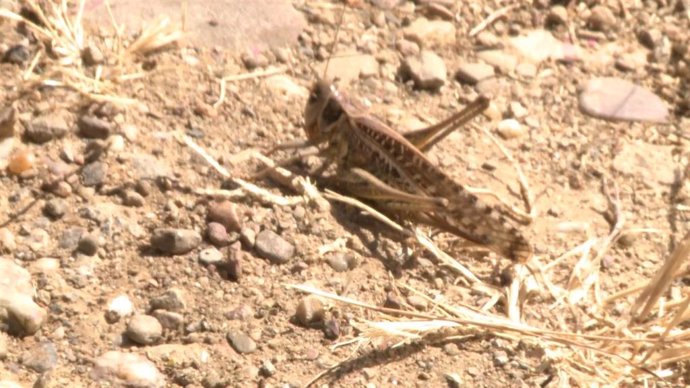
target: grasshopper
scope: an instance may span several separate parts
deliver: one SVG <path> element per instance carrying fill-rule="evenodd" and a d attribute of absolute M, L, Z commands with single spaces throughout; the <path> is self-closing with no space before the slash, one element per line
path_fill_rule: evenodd
<path fill-rule="evenodd" d="M 507 209 L 485 203 L 438 168 L 423 153 L 488 107 L 489 99 L 483 96 L 477 98 L 461 111 L 435 125 L 402 135 L 365 111 L 338 91 L 332 82 L 320 78 L 312 85 L 305 109 L 305 130 L 309 143 L 320 148 L 326 162 L 318 169 L 323 172 L 330 164 L 335 164 L 338 184 L 351 195 L 370 203 L 379 211 L 403 219 L 428 225 L 486 247 L 505 257 L 517 262 L 526 262 L 532 255 L 532 247 L 516 225 L 524 221 Z"/>
<path fill-rule="evenodd" d="M 368 113 L 361 106 L 338 91 L 332 82 L 321 76 L 312 85 L 304 114 L 307 144 L 317 147 L 326 161 L 314 173 L 319 175 L 332 165 L 336 165 L 336 185 L 352 196 L 369 203 L 380 212 L 401 219 L 424 224 L 455 235 L 488 248 L 499 254 L 516 262 L 525 263 L 533 253 L 532 247 L 517 225 L 526 222 L 505 207 L 488 204 L 444 173 L 425 156 L 425 152 L 486 109 L 490 103 L 488 97 L 480 96 L 459 112 L 432 126 L 404 134 L 399 133 Z M 341 12 L 336 37 L 343 18 Z"/>

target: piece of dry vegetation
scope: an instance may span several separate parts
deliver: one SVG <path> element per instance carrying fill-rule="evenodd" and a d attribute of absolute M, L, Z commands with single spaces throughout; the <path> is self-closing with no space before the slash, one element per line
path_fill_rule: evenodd
<path fill-rule="evenodd" d="M 39 87 L 68 88 L 93 101 L 109 101 L 121 104 L 128 104 L 135 101 L 131 98 L 119 95 L 118 85 L 129 80 L 143 78 L 146 73 L 136 69 L 135 63 L 145 55 L 177 42 L 183 35 L 181 25 L 172 23 L 170 19 L 165 17 L 145 27 L 132 39 L 126 38 L 122 30 L 111 16 L 113 31 L 112 36 L 102 37 L 87 34 L 91 30 L 84 27 L 83 17 L 86 0 L 71 2 L 65 0 L 40 2 L 28 0 L 21 2 L 24 12 L 19 14 L 0 7 L 0 18 L 5 18 L 23 24 L 40 43 L 40 47 L 24 71 L 19 84 L 19 97 Z M 102 51 L 105 62 L 89 66 L 85 65 L 84 54 L 90 44 Z"/>

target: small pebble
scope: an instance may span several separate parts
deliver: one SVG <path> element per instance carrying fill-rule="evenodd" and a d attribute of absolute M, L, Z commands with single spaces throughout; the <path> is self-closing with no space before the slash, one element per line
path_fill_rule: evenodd
<path fill-rule="evenodd" d="M 273 231 L 269 230 L 263 230 L 257 235 L 256 239 L 255 248 L 260 255 L 275 264 L 282 264 L 287 262 L 295 254 L 295 247 Z"/>
<path fill-rule="evenodd" d="M 154 363 L 150 361 L 145 357 L 137 354 L 129 352 L 110 351 L 94 359 L 94 366 L 90 373 L 90 377 L 94 380 L 99 381 L 104 380 L 109 382 L 114 386 L 147 387 L 162 387 L 166 385 L 165 378 L 158 370 Z"/>
<path fill-rule="evenodd" d="M 200 251 L 198 258 L 201 263 L 205 265 L 217 265 L 224 260 L 223 253 L 218 250 L 219 249 L 213 248 L 208 248 Z"/>
<path fill-rule="evenodd" d="M 419 55 L 420 51 L 420 46 L 416 43 L 405 39 L 401 39 L 396 42 L 396 47 L 397 49 L 403 57 L 406 57 Z"/>
<path fill-rule="evenodd" d="M 208 222 L 216 222 L 221 224 L 230 232 L 240 232 L 241 228 L 241 223 L 237 214 L 236 205 L 229 201 L 223 201 L 219 202 L 213 202 L 209 205 L 207 219 Z"/>
<path fill-rule="evenodd" d="M 81 172 L 82 184 L 87 187 L 98 186 L 104 183 L 108 172 L 107 164 L 99 161 L 94 162 L 89 164 L 84 167 Z"/>
<path fill-rule="evenodd" d="M 180 313 L 163 310 L 155 310 L 150 314 L 158 320 L 163 328 L 169 330 L 181 330 L 184 325 L 184 316 Z"/>
<path fill-rule="evenodd" d="M 256 240 L 256 232 L 251 228 L 247 227 L 243 227 L 240 232 L 240 238 L 246 249 L 250 250 L 254 248 Z"/>
<path fill-rule="evenodd" d="M 597 5 L 592 9 L 589 17 L 588 22 L 589 27 L 596 31 L 606 32 L 611 30 L 615 25 L 616 21 L 616 17 L 612 11 L 607 7 L 603 5 Z"/>
<path fill-rule="evenodd" d="M 499 135 L 506 140 L 511 139 L 517 138 L 524 135 L 525 131 L 524 127 L 515 119 L 506 119 L 498 122 L 497 128 Z"/>
<path fill-rule="evenodd" d="M 413 307 L 417 310 L 421 311 L 425 311 L 428 307 L 428 303 L 426 299 L 416 295 L 412 295 L 407 298 L 407 302 Z"/>
<path fill-rule="evenodd" d="M 398 295 L 390 292 L 386 295 L 386 299 L 384 303 L 384 307 L 394 309 L 400 309 L 402 308 L 404 304 L 403 302 Z"/>
<path fill-rule="evenodd" d="M 207 225 L 207 230 L 206 234 L 209 242 L 215 246 L 219 247 L 223 247 L 232 244 L 231 236 L 227 232 L 226 228 L 222 224 L 215 222 L 209 222 Z"/>
<path fill-rule="evenodd" d="M 86 255 L 91 256 L 95 255 L 97 253 L 99 246 L 99 240 L 98 236 L 91 234 L 86 234 L 81 237 L 78 243 L 77 247 L 77 251 Z"/>
<path fill-rule="evenodd" d="M 145 205 L 145 200 L 143 196 L 137 192 L 133 190 L 125 190 L 122 196 L 122 201 L 123 205 L 130 207 L 141 207 Z"/>
<path fill-rule="evenodd" d="M 227 273 L 229 279 L 236 282 L 240 280 L 242 276 L 243 270 L 243 261 L 244 253 L 239 249 L 231 249 L 229 256 L 223 267 Z"/>
<path fill-rule="evenodd" d="M 344 272 L 349 270 L 349 266 L 346 254 L 342 253 L 336 253 L 329 256 L 327 260 L 330 267 L 337 272 Z"/>
<path fill-rule="evenodd" d="M 172 311 L 181 311 L 187 309 L 187 302 L 185 293 L 183 290 L 176 288 L 171 288 L 163 294 L 151 299 L 149 303 L 152 310 L 161 309 Z"/>
<path fill-rule="evenodd" d="M 270 377 L 274 375 L 277 371 L 276 367 L 275 366 L 270 360 L 267 360 L 263 362 L 261 367 L 260 368 L 260 374 L 265 377 Z"/>
<path fill-rule="evenodd" d="M 560 5 L 556 5 L 551 7 L 548 14 L 546 18 L 546 23 L 548 26 L 552 26 L 565 25 L 568 20 L 568 15 L 567 10 L 564 6 Z"/>
<path fill-rule="evenodd" d="M 64 137 L 69 130 L 69 127 L 62 115 L 56 114 L 49 114 L 35 118 L 27 123 L 25 134 L 26 138 L 32 142 L 39 144 L 42 144 L 52 140 Z"/>
<path fill-rule="evenodd" d="M 56 220 L 62 217 L 66 213 L 67 209 L 67 202 L 63 199 L 59 198 L 55 198 L 48 201 L 43 209 L 44 214 L 53 219 Z"/>
<path fill-rule="evenodd" d="M 141 315 L 134 315 L 130 320 L 127 326 L 125 333 L 129 339 L 136 343 L 143 345 L 150 345 L 156 342 L 161 338 L 162 332 L 162 326 L 158 320 L 152 316 L 140 314 Z"/>
<path fill-rule="evenodd" d="M 31 54 L 26 46 L 22 45 L 15 45 L 8 49 L 5 53 L 2 58 L 2 63 L 9 63 L 22 66 L 26 64 L 30 60 Z"/>
<path fill-rule="evenodd" d="M 33 169 L 36 163 L 36 159 L 33 153 L 26 149 L 21 149 L 16 151 L 10 156 L 8 165 L 8 169 L 10 173 L 17 175 L 23 174 Z"/>
<path fill-rule="evenodd" d="M 107 322 L 112 324 L 118 321 L 122 318 L 132 315 L 134 311 L 134 306 L 130 299 L 127 295 L 119 295 L 112 300 L 109 304 L 105 316 Z"/>
<path fill-rule="evenodd" d="M 415 87 L 426 90 L 437 90 L 445 84 L 447 77 L 445 64 L 442 58 L 432 51 L 426 50 L 422 50 L 418 56 L 411 56 L 404 59 L 401 65 L 400 72 L 409 79 L 414 81 Z"/>
<path fill-rule="evenodd" d="M 257 348 L 257 344 L 250 336 L 245 333 L 241 331 L 232 331 L 227 334 L 227 339 L 230 344 L 238 353 L 242 354 L 253 353 Z"/>
<path fill-rule="evenodd" d="M 264 67 L 268 65 L 269 61 L 267 57 L 261 53 L 246 52 L 242 55 L 241 59 L 245 66 L 249 70 L 253 70 L 257 68 Z"/>
<path fill-rule="evenodd" d="M 27 367 L 39 373 L 44 373 L 53 369 L 58 364 L 58 356 L 57 351 L 53 343 L 48 341 L 43 341 L 28 349 L 22 356 L 22 364 Z"/>
<path fill-rule="evenodd" d="M 322 332 L 323 331 L 325 338 L 330 340 L 334 340 L 340 337 L 341 332 L 339 320 L 335 319 L 328 319 L 323 322 Z"/>
<path fill-rule="evenodd" d="M 202 240 L 200 234 L 194 230 L 182 229 L 161 228 L 155 230 L 151 238 L 151 245 L 158 250 L 166 254 L 179 255 L 187 253 L 199 246 Z"/>
<path fill-rule="evenodd" d="M 487 64 L 481 63 L 462 63 L 458 69 L 455 76 L 458 81 L 472 85 L 476 84 L 480 81 L 494 76 L 495 74 L 493 66 Z"/>
<path fill-rule="evenodd" d="M 114 126 L 113 124 L 109 122 L 99 118 L 95 116 L 88 115 L 84 115 L 79 119 L 78 124 L 79 129 L 81 137 L 89 138 L 104 139 L 108 137 L 113 130 Z"/>
<path fill-rule="evenodd" d="M 305 327 L 317 322 L 319 322 L 323 320 L 325 313 L 323 303 L 316 296 L 311 295 L 303 298 L 296 307 L 295 317 L 298 323 Z"/>
<path fill-rule="evenodd" d="M 510 360 L 506 352 L 501 350 L 497 350 L 499 351 L 495 351 L 493 355 L 494 365 L 499 366 L 499 367 L 504 366 L 509 363 Z"/>
<path fill-rule="evenodd" d="M 510 112 L 514 118 L 519 119 L 523 118 L 523 117 L 527 116 L 528 112 L 526 108 L 523 105 L 516 101 L 514 101 L 509 104 Z"/>

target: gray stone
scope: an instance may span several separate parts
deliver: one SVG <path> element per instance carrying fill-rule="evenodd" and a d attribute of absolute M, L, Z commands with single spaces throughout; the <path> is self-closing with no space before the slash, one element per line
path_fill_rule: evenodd
<path fill-rule="evenodd" d="M 50 114 L 35 118 L 27 123 L 25 135 L 27 139 L 35 143 L 41 144 L 56 139 L 63 137 L 69 131 L 69 127 L 63 116 L 56 114 Z"/>
<path fill-rule="evenodd" d="M 26 64 L 30 58 L 31 54 L 29 50 L 26 46 L 22 45 L 16 45 L 9 48 L 4 54 L 2 58 L 2 62 L 9 63 L 22 66 Z"/>
<path fill-rule="evenodd" d="M 53 219 L 58 219 L 62 217 L 66 213 L 67 209 L 67 204 L 65 200 L 60 198 L 55 198 L 48 201 L 44 207 L 43 212 L 49 217 Z"/>
<path fill-rule="evenodd" d="M 33 346 L 22 355 L 22 364 L 27 367 L 39 373 L 44 373 L 53 369 L 54 369 L 58 361 L 58 357 L 56 349 L 53 343 L 48 341 L 43 341 Z"/>
<path fill-rule="evenodd" d="M 161 295 L 151 299 L 149 302 L 152 310 L 161 309 L 172 311 L 180 311 L 186 309 L 187 303 L 185 293 L 183 290 L 176 288 L 171 288 Z"/>
<path fill-rule="evenodd" d="M 149 345 L 155 343 L 161 338 L 162 332 L 162 325 L 157 319 L 151 316 L 142 314 L 138 315 L 134 315 L 130 320 L 127 326 L 125 334 L 126 334 L 128 338 L 136 343 L 143 345 Z"/>
<path fill-rule="evenodd" d="M 349 270 L 349 266 L 346 254 L 340 253 L 336 253 L 328 257 L 327 261 L 330 267 L 337 272 L 344 272 Z"/>
<path fill-rule="evenodd" d="M 114 124 L 95 116 L 87 115 L 82 115 L 78 122 L 79 134 L 83 137 L 87 138 L 104 139 L 106 138 L 113 132 Z"/>
<path fill-rule="evenodd" d="M 107 175 L 108 169 L 106 164 L 100 161 L 95 161 L 85 166 L 81 172 L 82 184 L 87 187 L 97 186 L 103 184 Z"/>
<path fill-rule="evenodd" d="M 75 250 L 82 235 L 87 232 L 83 228 L 77 227 L 71 227 L 64 230 L 63 231 L 59 240 L 59 247 L 62 249 L 71 250 Z"/>
<path fill-rule="evenodd" d="M 181 229 L 161 228 L 155 230 L 151 238 L 151 245 L 158 250 L 167 254 L 178 255 L 187 253 L 199 246 L 202 240 L 201 235 L 197 232 L 193 230 Z"/>
<path fill-rule="evenodd" d="M 662 123 L 668 120 L 668 108 L 661 98 L 647 89 L 623 79 L 607 77 L 593 79 L 587 82 L 584 89 L 580 95 L 579 102 L 581 110 L 590 116 L 610 120 L 656 122 Z"/>
<path fill-rule="evenodd" d="M 281 264 L 285 263 L 294 255 L 295 247 L 273 231 L 269 230 L 263 230 L 257 235 L 256 239 L 255 248 L 260 255 L 265 258 L 276 264 Z"/>
<path fill-rule="evenodd" d="M 240 331 L 232 331 L 227 334 L 227 339 L 230 344 L 237 352 L 241 354 L 252 353 L 257 350 L 257 345 L 255 341 L 245 333 Z"/>
<path fill-rule="evenodd" d="M 415 87 L 428 90 L 437 90 L 445 84 L 447 78 L 446 71 L 446 67 L 443 59 L 433 52 L 428 50 L 422 50 L 418 56 L 409 57 L 404 60 L 401 65 L 401 73 L 414 81 Z"/>
<path fill-rule="evenodd" d="M 145 204 L 145 200 L 143 196 L 139 193 L 133 190 L 126 190 L 122 195 L 122 201 L 123 205 L 130 207 L 141 207 Z"/>
<path fill-rule="evenodd" d="M 89 234 L 84 234 L 80 239 L 77 246 L 77 249 L 79 252 L 89 256 L 93 256 L 97 253 L 99 246 L 99 238 L 97 235 Z"/>
<path fill-rule="evenodd" d="M 90 373 L 90 377 L 96 381 L 104 380 L 110 382 L 114 386 L 140 387 L 153 388 L 161 388 L 165 386 L 165 378 L 158 370 L 155 364 L 143 356 L 134 353 L 114 351 L 110 351 L 95 359 L 93 368 Z"/>
<path fill-rule="evenodd" d="M 182 314 L 174 312 L 163 310 L 154 310 L 151 314 L 159 321 L 163 328 L 170 330 L 179 330 L 183 327 L 184 323 L 184 317 Z"/>
<path fill-rule="evenodd" d="M 456 78 L 458 81 L 473 85 L 484 79 L 492 77 L 495 75 L 494 68 L 490 65 L 482 63 L 462 63 L 456 73 Z"/>

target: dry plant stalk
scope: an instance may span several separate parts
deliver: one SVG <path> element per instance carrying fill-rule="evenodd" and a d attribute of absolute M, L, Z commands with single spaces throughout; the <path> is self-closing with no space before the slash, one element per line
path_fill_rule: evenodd
<path fill-rule="evenodd" d="M 94 71 L 94 75 L 90 75 L 82 63 L 82 53 L 88 41 L 96 41 L 96 37 L 88 37 L 87 32 L 83 25 L 83 16 L 86 0 L 79 0 L 76 4 L 77 11 L 73 17 L 67 0 L 44 2 L 46 8 L 41 7 L 35 0 L 26 0 L 22 3 L 35 13 L 40 21 L 40 25 L 36 24 L 20 15 L 5 8 L 0 8 L 0 17 L 25 24 L 43 43 L 41 49 L 24 72 L 22 79 L 23 83 L 21 89 L 25 91 L 41 86 L 66 88 L 75 91 L 86 98 L 95 101 L 108 101 L 118 104 L 133 104 L 135 100 L 127 97 L 117 96 L 118 84 L 128 80 L 142 78 L 145 74 L 125 74 L 126 66 L 134 61 L 136 57 L 159 49 L 177 41 L 183 36 L 179 26 L 172 23 L 169 18 L 164 18 L 142 30 L 137 39 L 128 45 L 122 44 L 121 31 L 112 18 L 114 33 L 118 39 L 111 52 L 104 53 L 106 58 L 116 58 L 115 63 L 97 66 Z M 44 72 L 40 75 L 35 74 L 33 70 L 40 60 L 44 61 Z M 103 66 L 114 66 L 113 71 L 103 72 Z M 109 78 L 104 78 L 103 74 L 109 74 Z M 105 5 L 110 9 L 107 0 Z M 47 55 L 48 47 L 51 55 Z"/>

